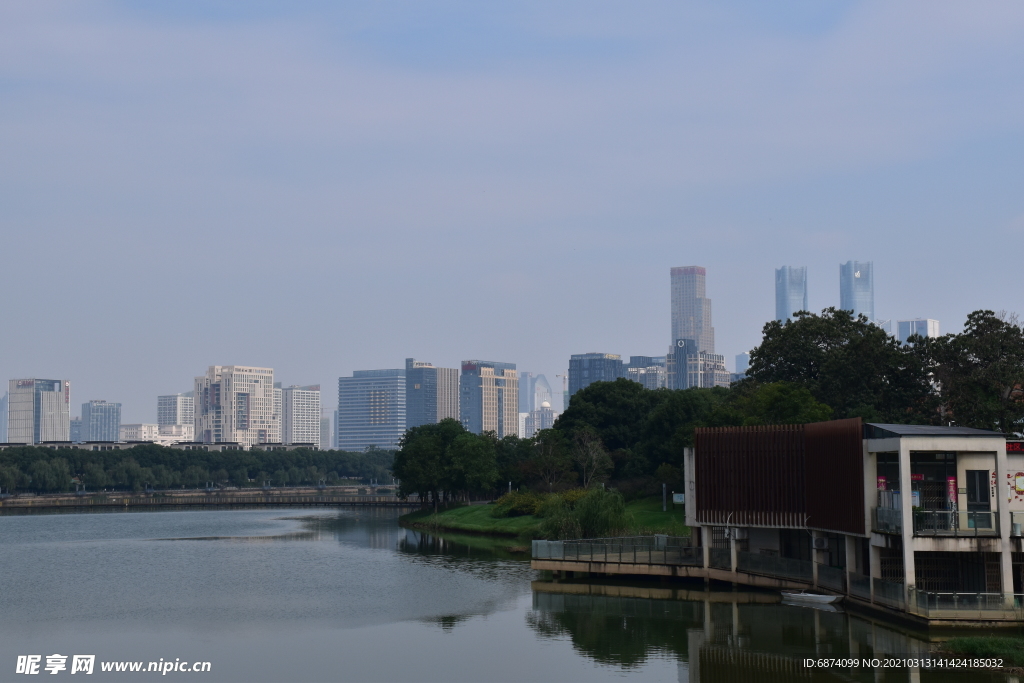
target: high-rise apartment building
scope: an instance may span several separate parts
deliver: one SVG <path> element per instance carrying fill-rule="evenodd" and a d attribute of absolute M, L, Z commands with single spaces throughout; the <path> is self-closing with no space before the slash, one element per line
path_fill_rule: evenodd
<path fill-rule="evenodd" d="M 578 391 L 595 382 L 602 381 L 613 381 L 626 375 L 620 355 L 591 352 L 589 353 L 571 355 L 569 367 L 569 395 L 573 395 Z"/>
<path fill-rule="evenodd" d="M 428 424 L 435 424 L 446 418 L 459 420 L 459 370 L 452 368 L 441 368 L 408 357 L 405 362 L 405 375 L 406 427 L 410 428 Z"/>
<path fill-rule="evenodd" d="M 9 395 L 6 391 L 0 401 L 0 443 L 7 443 L 8 406 L 9 400 Z"/>
<path fill-rule="evenodd" d="M 671 314 L 672 340 L 689 339 L 696 341 L 698 351 L 713 354 L 715 349 L 714 332 L 712 320 L 711 300 L 706 297 L 706 269 L 698 266 L 672 267 L 670 274 L 671 286 Z"/>
<path fill-rule="evenodd" d="M 338 407 L 336 420 L 338 448 L 345 451 L 361 452 L 373 447 L 384 449 L 396 449 L 406 429 L 405 369 L 381 369 L 354 371 L 352 377 L 339 377 Z"/>
<path fill-rule="evenodd" d="M 917 335 L 927 338 L 936 338 L 940 336 L 939 325 L 939 321 L 932 319 L 915 319 L 911 320 L 901 320 L 897 321 L 897 337 L 901 344 L 906 344 L 910 336 Z"/>
<path fill-rule="evenodd" d="M 167 425 L 194 425 L 194 392 L 189 392 L 170 395 L 158 396 L 157 417 L 157 424 L 162 426 Z"/>
<path fill-rule="evenodd" d="M 54 441 L 70 441 L 70 416 L 69 412 L 70 392 L 70 382 L 66 380 L 38 379 L 15 379 L 9 381 L 8 415 L 8 442 L 12 443 L 35 444 Z"/>
<path fill-rule="evenodd" d="M 854 316 L 863 315 L 870 321 L 875 321 L 874 299 L 873 262 L 863 262 L 849 261 L 840 265 L 840 306 L 842 310 L 852 311 Z"/>
<path fill-rule="evenodd" d="M 465 428 L 474 433 L 495 432 L 499 439 L 509 435 L 518 434 L 519 427 L 518 412 L 519 391 L 518 386 L 518 376 L 515 363 L 469 360 L 461 363 L 460 392 L 460 419 Z"/>
<path fill-rule="evenodd" d="M 119 441 L 120 433 L 121 403 L 110 403 L 104 400 L 91 400 L 82 405 L 81 421 L 81 442 L 99 441 L 114 442 Z"/>
<path fill-rule="evenodd" d="M 265 443 L 280 443 L 280 415 L 275 413 L 275 394 L 272 368 L 241 366 L 210 366 L 206 375 L 195 378 L 195 439 L 205 443 L 238 443 L 247 447 Z"/>
<path fill-rule="evenodd" d="M 332 440 L 331 417 L 322 417 L 320 421 L 320 450 L 327 450 L 333 447 Z"/>
<path fill-rule="evenodd" d="M 776 307 L 775 320 L 782 322 L 789 320 L 795 312 L 808 310 L 807 280 L 807 267 L 784 266 L 775 270 L 775 287 Z"/>
<path fill-rule="evenodd" d="M 283 444 L 310 444 L 319 446 L 321 442 L 321 402 L 320 385 L 309 385 L 303 386 L 293 385 L 280 390 L 281 399 L 281 439 Z"/>

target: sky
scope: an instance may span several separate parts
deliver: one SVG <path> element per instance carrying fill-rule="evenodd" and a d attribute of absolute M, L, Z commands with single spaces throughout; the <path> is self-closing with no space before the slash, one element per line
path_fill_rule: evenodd
<path fill-rule="evenodd" d="M 269 366 L 284 385 L 321 383 L 325 409 L 336 406 L 337 378 L 357 369 L 400 367 L 408 356 L 450 368 L 467 359 L 506 361 L 547 377 L 556 388 L 573 352 L 663 355 L 670 344 L 669 268 L 704 265 L 718 351 L 732 368 L 734 355 L 757 346 L 763 324 L 774 316 L 774 267 L 807 266 L 811 310 L 838 305 L 840 262 L 874 261 L 877 318 L 939 318 L 944 333 L 959 331 L 968 313 L 979 308 L 1022 312 L 1019 257 L 1024 236 L 1024 4 L 1017 2 L 388 2 L 98 2 L 11 2 L 0 3 L 0 376 L 70 379 L 73 415 L 90 398 L 122 402 L 122 422 L 155 422 L 157 395 L 187 391 L 210 364 Z"/>

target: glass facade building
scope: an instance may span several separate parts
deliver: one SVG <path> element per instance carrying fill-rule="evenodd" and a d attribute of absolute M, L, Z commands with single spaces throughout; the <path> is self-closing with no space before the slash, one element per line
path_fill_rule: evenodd
<path fill-rule="evenodd" d="M 913 320 L 903 320 L 897 321 L 897 337 L 901 344 L 906 344 L 910 336 L 917 335 L 927 338 L 929 337 L 934 338 L 940 336 L 939 325 L 939 321 L 932 319 L 915 319 Z"/>
<path fill-rule="evenodd" d="M 775 320 L 782 322 L 790 319 L 795 312 L 808 310 L 807 277 L 807 267 L 784 266 L 775 270 L 775 289 L 776 305 Z"/>
<path fill-rule="evenodd" d="M 616 354 L 593 353 L 573 354 L 570 359 L 569 370 L 569 393 L 570 397 L 578 391 L 595 382 L 602 381 L 612 381 L 627 376 L 620 355 Z"/>
<path fill-rule="evenodd" d="M 840 306 L 842 310 L 852 311 L 854 316 L 863 315 L 870 321 L 875 321 L 873 271 L 873 262 L 863 262 L 850 261 L 840 265 Z"/>
<path fill-rule="evenodd" d="M 117 442 L 120 437 L 121 403 L 109 403 L 103 400 L 91 400 L 82 405 L 81 422 L 81 442 L 95 441 Z"/>
<path fill-rule="evenodd" d="M 519 435 L 519 400 L 518 375 L 515 364 L 480 360 L 462 361 L 459 383 L 459 401 L 460 421 L 467 430 L 477 434 L 493 431 L 499 439 L 509 435 Z"/>
<path fill-rule="evenodd" d="M 405 367 L 406 389 L 405 397 L 406 405 L 406 424 L 407 428 L 430 424 L 435 424 L 446 418 L 459 420 L 459 370 L 452 368 L 442 368 L 407 357 Z"/>
<path fill-rule="evenodd" d="M 354 371 L 352 377 L 339 377 L 338 407 L 336 420 L 337 448 L 345 451 L 362 452 L 372 447 L 389 450 L 397 449 L 406 428 L 406 378 L 404 368 Z"/>
<path fill-rule="evenodd" d="M 70 441 L 70 382 L 66 380 L 40 379 L 15 379 L 9 381 L 8 412 L 8 442 L 13 443 L 34 444 L 57 441 Z"/>
<path fill-rule="evenodd" d="M 698 266 L 672 267 L 670 272 L 671 292 L 671 324 L 672 340 L 683 339 L 691 339 L 697 341 L 698 351 L 713 353 L 715 349 L 714 332 L 712 325 L 711 300 L 706 297 L 706 269 Z"/>

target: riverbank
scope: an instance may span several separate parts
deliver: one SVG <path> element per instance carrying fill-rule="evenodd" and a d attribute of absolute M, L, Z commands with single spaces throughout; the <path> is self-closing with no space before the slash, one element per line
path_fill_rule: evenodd
<path fill-rule="evenodd" d="M 418 510 L 400 517 L 399 522 L 402 526 L 431 531 L 439 531 L 475 534 L 519 539 L 524 542 L 537 538 L 542 538 L 540 528 L 543 520 L 533 515 L 499 518 L 492 515 L 495 506 L 491 504 L 454 507 L 442 510 L 435 514 L 432 509 Z M 660 496 L 631 501 L 626 505 L 627 535 L 669 534 L 675 536 L 689 535 L 689 528 L 685 526 L 683 507 L 669 505 L 668 511 L 662 513 Z"/>

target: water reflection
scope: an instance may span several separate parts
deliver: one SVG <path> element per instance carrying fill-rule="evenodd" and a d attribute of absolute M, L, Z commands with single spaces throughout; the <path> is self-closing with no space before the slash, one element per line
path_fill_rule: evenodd
<path fill-rule="evenodd" d="M 808 669 L 802 659 L 820 657 L 870 659 L 877 657 L 929 655 L 934 646 L 928 637 L 870 617 L 835 611 L 826 611 L 782 603 L 779 594 L 766 591 L 704 590 L 701 584 L 691 587 L 614 583 L 533 581 L 533 609 L 527 616 L 527 625 L 543 638 L 569 638 L 577 652 L 605 665 L 617 665 L 628 671 L 660 657 L 679 661 L 679 680 L 689 683 L 733 683 L 737 681 L 932 681 L 936 683 L 959 681 L 1017 681 L 1001 672 L 891 669 L 884 672 L 862 667 L 837 670 Z"/>

